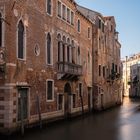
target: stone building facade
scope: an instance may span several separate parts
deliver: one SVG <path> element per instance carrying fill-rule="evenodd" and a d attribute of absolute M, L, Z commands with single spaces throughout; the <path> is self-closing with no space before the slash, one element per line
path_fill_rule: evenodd
<path fill-rule="evenodd" d="M 101 110 L 117 104 L 120 104 L 122 101 L 122 94 L 121 89 L 122 91 L 121 82 L 121 68 L 120 53 L 121 45 L 118 40 L 118 33 L 116 30 L 116 25 L 115 20 L 113 16 L 105 17 L 99 13 L 91 10 L 84 7 L 78 6 L 79 11 L 80 11 L 87 17 L 92 21 L 93 25 L 93 76 L 93 94 L 94 102 L 93 100 L 94 109 L 99 110 Z"/>
<path fill-rule="evenodd" d="M 21 127 L 25 127 L 38 122 L 67 117 L 87 111 L 92 108 L 92 36 L 92 22 L 76 9 L 76 3 L 72 0 L 29 0 L 16 1 L 12 0 L 9 1 L 0 1 L 0 38 L 0 57 L 1 55 L 0 62 L 0 131 L 10 131 Z"/>
<path fill-rule="evenodd" d="M 104 17 L 99 13 L 77 5 L 74 0 L 25 0 L 19 1 L 12 0 L 8 1 L 0 1 L 0 131 L 2 132 L 13 131 L 19 128 L 29 127 L 30 125 L 44 122 L 48 122 L 53 120 L 75 116 L 94 109 L 100 110 L 121 102 L 120 73 L 120 50 L 121 46 L 118 40 L 118 34 L 116 31 L 116 26 L 114 17 Z"/>
<path fill-rule="evenodd" d="M 129 57 L 127 55 L 126 58 L 122 60 L 123 70 L 123 85 L 124 91 L 123 95 L 127 97 L 130 96 L 132 97 L 133 93 L 132 94 L 133 89 L 132 91 L 133 85 L 135 89 L 137 86 L 135 86 L 133 84 L 134 76 L 139 75 L 138 70 L 133 70 L 138 68 L 135 67 L 138 67 L 140 60 L 140 54 L 138 53 L 139 54 L 135 54 Z"/>
<path fill-rule="evenodd" d="M 140 80 L 139 82 L 140 76 L 140 60 L 138 63 L 131 66 L 130 69 L 130 81 L 127 83 L 130 85 L 129 96 L 132 97 L 140 97 Z"/>

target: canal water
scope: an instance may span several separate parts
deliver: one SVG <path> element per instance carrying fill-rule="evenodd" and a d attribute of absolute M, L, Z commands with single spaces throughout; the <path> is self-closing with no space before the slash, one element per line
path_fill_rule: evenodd
<path fill-rule="evenodd" d="M 102 112 L 94 113 L 81 117 L 75 118 L 71 120 L 63 121 L 46 125 L 45 127 L 44 125 L 42 131 L 38 128 L 30 130 L 25 130 L 25 135 L 21 137 L 20 133 L 7 137 L 6 139 L 13 140 L 140 140 L 140 100 L 138 99 L 134 99 L 124 98 L 124 101 L 122 105 Z M 5 138 L 0 136 L 0 140 L 5 140 Z"/>

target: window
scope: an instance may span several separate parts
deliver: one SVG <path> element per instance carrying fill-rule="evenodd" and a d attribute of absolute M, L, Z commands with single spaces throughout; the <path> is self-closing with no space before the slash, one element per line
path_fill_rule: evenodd
<path fill-rule="evenodd" d="M 47 0 L 47 12 L 50 16 L 52 14 L 51 11 L 52 7 L 52 3 L 51 0 Z"/>
<path fill-rule="evenodd" d="M 99 27 L 101 30 L 101 20 L 99 18 Z"/>
<path fill-rule="evenodd" d="M 52 80 L 47 80 L 46 86 L 47 90 L 46 89 L 47 93 L 47 100 L 53 100 L 54 96 L 53 98 L 54 94 L 54 89 L 53 91 L 54 87 L 54 81 Z"/>
<path fill-rule="evenodd" d="M 103 66 L 103 77 L 105 77 L 105 66 Z"/>
<path fill-rule="evenodd" d="M 74 14 L 71 10 L 71 25 L 74 25 Z"/>
<path fill-rule="evenodd" d="M 78 18 L 77 27 L 77 31 L 80 32 L 80 27 L 81 29 L 80 25 L 81 27 L 80 23 L 81 24 L 79 19 Z"/>
<path fill-rule="evenodd" d="M 67 46 L 67 62 L 70 62 L 70 48 L 71 47 Z"/>
<path fill-rule="evenodd" d="M 104 32 L 104 23 L 102 23 L 102 32 Z"/>
<path fill-rule="evenodd" d="M 67 48 L 67 62 L 71 62 L 71 51 L 70 40 L 71 39 L 67 38 L 67 45 L 68 43 Z"/>
<path fill-rule="evenodd" d="M 64 4 L 63 6 L 62 10 L 63 8 L 63 14 L 62 12 L 63 16 L 63 19 L 66 20 L 66 6 Z"/>
<path fill-rule="evenodd" d="M 99 65 L 99 76 L 101 76 L 101 65 Z"/>
<path fill-rule="evenodd" d="M 82 83 L 79 83 L 79 96 L 82 96 Z"/>
<path fill-rule="evenodd" d="M 61 3 L 62 2 L 58 1 L 58 16 L 61 17 Z"/>
<path fill-rule="evenodd" d="M 80 64 L 80 47 L 78 47 L 78 64 Z"/>
<path fill-rule="evenodd" d="M 23 22 L 20 20 L 18 24 L 18 58 L 20 59 L 24 59 L 25 57 L 25 51 L 24 40 L 25 42 L 24 35 L 25 30 L 24 27 Z"/>
<path fill-rule="evenodd" d="M 75 63 L 75 49 L 74 45 L 74 41 L 73 39 L 71 45 L 72 43 L 72 63 L 76 64 Z"/>
<path fill-rule="evenodd" d="M 62 55 L 62 59 L 64 63 L 65 61 L 65 48 L 66 38 L 67 37 L 63 36 L 63 42 Z"/>
<path fill-rule="evenodd" d="M 60 57 L 61 49 L 61 44 L 59 40 L 58 45 L 58 63 L 61 59 Z"/>
<path fill-rule="evenodd" d="M 77 95 L 73 94 L 73 108 L 77 107 L 76 106 L 76 96 Z"/>
<path fill-rule="evenodd" d="M 88 70 L 89 74 L 91 71 L 90 58 L 90 54 L 88 50 Z"/>
<path fill-rule="evenodd" d="M 2 28 L 3 30 L 2 25 L 2 14 L 0 12 L 0 47 L 2 47 Z"/>
<path fill-rule="evenodd" d="M 90 27 L 88 27 L 88 38 L 90 38 L 90 36 L 91 32 Z"/>
<path fill-rule="evenodd" d="M 51 37 L 50 33 L 48 33 L 47 38 L 47 64 L 51 64 L 52 60 L 51 59 L 51 54 L 52 56 L 51 51 Z"/>
<path fill-rule="evenodd" d="M 61 35 L 59 33 L 57 37 L 58 41 L 58 62 L 61 61 Z"/>
<path fill-rule="evenodd" d="M 70 10 L 71 9 L 67 8 L 67 22 L 71 23 L 70 22 Z"/>

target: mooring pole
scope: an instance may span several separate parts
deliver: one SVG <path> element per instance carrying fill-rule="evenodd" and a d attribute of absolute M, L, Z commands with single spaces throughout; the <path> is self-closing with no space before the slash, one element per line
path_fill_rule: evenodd
<path fill-rule="evenodd" d="M 40 103 L 39 96 L 37 94 L 37 108 L 38 112 L 39 120 L 40 129 L 42 129 L 42 120 L 41 116 Z"/>
<path fill-rule="evenodd" d="M 22 95 L 20 95 L 20 99 L 21 109 L 21 134 L 24 135 L 24 119 L 23 108 L 24 110 L 23 105 L 23 100 Z"/>

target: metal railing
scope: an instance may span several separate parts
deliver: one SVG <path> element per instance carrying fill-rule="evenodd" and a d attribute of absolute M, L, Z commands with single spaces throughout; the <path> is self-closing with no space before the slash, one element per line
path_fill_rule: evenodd
<path fill-rule="evenodd" d="M 57 65 L 57 71 L 60 73 L 68 74 L 75 75 L 80 75 L 78 76 L 82 75 L 82 66 L 80 65 L 67 62 L 58 62 Z"/>

